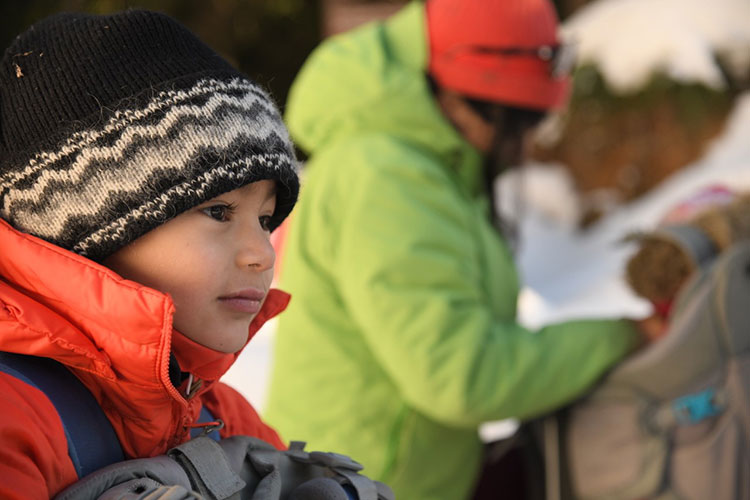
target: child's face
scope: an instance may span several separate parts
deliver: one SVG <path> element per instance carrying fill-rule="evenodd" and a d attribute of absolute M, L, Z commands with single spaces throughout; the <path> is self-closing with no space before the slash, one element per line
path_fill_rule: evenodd
<path fill-rule="evenodd" d="M 175 305 L 174 327 L 189 338 L 207 347 L 223 352 L 237 352 L 246 342 L 250 323 L 259 310 L 269 289 L 272 278 L 275 253 L 270 243 L 269 218 L 273 214 L 276 202 L 274 181 L 262 180 L 218 196 L 178 216 L 146 234 L 107 258 L 103 264 L 124 277 L 171 295 Z"/>

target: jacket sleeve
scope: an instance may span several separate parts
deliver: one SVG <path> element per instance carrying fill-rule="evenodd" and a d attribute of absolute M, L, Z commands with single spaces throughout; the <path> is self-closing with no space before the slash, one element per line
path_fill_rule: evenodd
<path fill-rule="evenodd" d="M 0 456 L 0 499 L 48 499 L 67 486 L 77 480 L 75 469 L 68 455 L 67 442 L 61 421 L 53 405 L 41 391 L 5 373 L 0 373 Z"/>
<path fill-rule="evenodd" d="M 226 425 L 220 432 L 222 439 L 236 435 L 242 435 L 259 438 L 279 449 L 283 450 L 287 448 L 275 430 L 264 422 L 250 403 L 238 391 L 223 383 L 219 383 L 203 396 L 203 402 L 208 410 L 215 416 L 222 419 Z"/>
<path fill-rule="evenodd" d="M 533 333 L 510 319 L 494 314 L 481 283 L 482 267 L 476 234 L 478 204 L 453 187 L 448 173 L 428 163 L 433 160 L 384 141 L 379 144 L 355 145 L 336 162 L 357 175 L 346 177 L 346 202 L 342 204 L 335 272 L 345 306 L 361 329 L 373 354 L 407 402 L 419 411 L 449 425 L 473 427 L 481 422 L 510 417 L 529 417 L 565 403 L 586 389 L 608 368 L 634 347 L 635 333 L 629 324 L 619 321 L 576 321 L 550 326 Z M 488 257 L 501 259 L 514 266 L 507 254 Z"/>

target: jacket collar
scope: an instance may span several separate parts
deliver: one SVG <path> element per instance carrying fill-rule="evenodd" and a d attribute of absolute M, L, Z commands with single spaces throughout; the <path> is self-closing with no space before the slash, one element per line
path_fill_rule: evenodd
<path fill-rule="evenodd" d="M 174 329 L 172 340 L 172 350 L 182 371 L 191 373 L 197 378 L 207 382 L 212 383 L 219 379 L 233 364 L 242 351 L 231 353 L 225 353 L 214 350 L 197 343 Z M 285 309 L 290 299 L 290 295 L 275 289 L 271 289 L 260 311 L 253 320 L 250 326 L 249 342 L 262 325 Z"/>

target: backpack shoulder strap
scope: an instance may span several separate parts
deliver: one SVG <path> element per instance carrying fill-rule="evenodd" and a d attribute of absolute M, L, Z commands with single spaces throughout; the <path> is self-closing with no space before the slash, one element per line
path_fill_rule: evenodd
<path fill-rule="evenodd" d="M 0 352 L 0 371 L 12 376 L 29 384 L 43 392 L 56 408 L 62 422 L 68 444 L 68 452 L 79 478 L 107 465 L 124 460 L 124 456 L 118 439 L 111 424 L 93 396 L 83 384 L 62 364 L 52 359 L 4 352 Z"/>

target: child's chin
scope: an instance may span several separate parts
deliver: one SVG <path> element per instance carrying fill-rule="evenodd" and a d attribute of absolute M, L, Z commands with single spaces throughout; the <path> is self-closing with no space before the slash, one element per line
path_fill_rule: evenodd
<path fill-rule="evenodd" d="M 228 354 L 233 354 L 239 351 L 244 347 L 245 343 L 236 343 L 232 342 L 234 343 L 229 343 L 216 345 L 212 345 L 206 346 L 216 351 Z"/>
<path fill-rule="evenodd" d="M 237 335 L 227 339 L 227 341 L 216 345 L 211 347 L 215 350 L 226 353 L 235 353 L 239 351 L 246 345 L 248 338 L 248 328 L 244 328 L 242 332 Z"/>
<path fill-rule="evenodd" d="M 237 328 L 236 331 L 229 332 L 225 331 L 221 332 L 215 331 L 208 335 L 203 332 L 199 335 L 191 336 L 189 332 L 184 334 L 194 342 L 212 350 L 228 354 L 235 353 L 242 349 L 247 342 L 248 336 L 248 327 L 246 326 L 243 328 Z"/>

